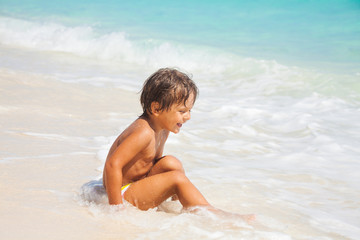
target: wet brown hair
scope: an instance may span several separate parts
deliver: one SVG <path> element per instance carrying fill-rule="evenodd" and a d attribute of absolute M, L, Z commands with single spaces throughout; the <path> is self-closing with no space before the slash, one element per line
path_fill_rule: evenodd
<path fill-rule="evenodd" d="M 159 111 L 169 110 L 173 104 L 177 104 L 186 103 L 191 94 L 193 94 L 195 103 L 198 93 L 198 89 L 193 80 L 187 75 L 175 69 L 167 68 L 162 68 L 157 71 L 148 78 L 144 83 L 141 93 L 140 101 L 143 109 L 143 115 L 152 114 L 151 107 L 152 102 L 159 102 Z"/>

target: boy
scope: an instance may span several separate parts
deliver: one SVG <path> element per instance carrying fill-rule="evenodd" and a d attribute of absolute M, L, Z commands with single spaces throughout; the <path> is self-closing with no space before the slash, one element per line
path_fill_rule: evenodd
<path fill-rule="evenodd" d="M 157 71 L 145 81 L 140 98 L 143 110 L 143 114 L 128 127 L 115 141 L 110 149 L 105 165 L 103 175 L 103 184 L 106 190 L 110 205 L 122 204 L 124 199 L 141 210 L 145 210 L 156 207 L 171 196 L 175 196 L 185 208 L 202 206 L 214 211 L 219 211 L 212 207 L 198 190 L 185 175 L 181 162 L 173 156 L 163 156 L 164 145 L 170 132 L 178 133 L 184 123 L 190 119 L 190 112 L 198 94 L 198 90 L 194 82 L 185 74 L 173 69 L 164 68 Z"/>
<path fill-rule="evenodd" d="M 185 74 L 173 69 L 160 69 L 146 80 L 142 89 L 141 102 L 143 109 L 143 114 L 125 130 L 115 141 L 110 149 L 104 168 L 103 183 L 107 193 L 110 204 L 123 204 L 123 199 L 142 210 L 156 207 L 169 197 L 176 195 L 184 208 L 196 206 L 211 206 L 185 175 L 181 162 L 173 156 L 162 156 L 165 143 L 170 132 L 178 133 L 183 124 L 190 119 L 190 112 L 198 94 L 198 90 L 194 82 Z"/>

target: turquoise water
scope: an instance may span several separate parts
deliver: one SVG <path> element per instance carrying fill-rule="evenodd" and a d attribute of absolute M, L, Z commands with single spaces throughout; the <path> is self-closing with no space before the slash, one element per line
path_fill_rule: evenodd
<path fill-rule="evenodd" d="M 184 43 L 210 46 L 246 57 L 254 57 L 264 59 L 273 59 L 286 64 L 313 66 L 320 66 L 324 68 L 334 68 L 331 64 L 336 63 L 353 71 L 357 71 L 360 64 L 360 1 L 349 0 L 315 1 L 284 0 L 270 1 L 232 1 L 228 0 L 196 1 L 138 1 L 134 2 L 109 0 L 101 1 L 31 1 L 17 0 L 7 1 L 1 0 L 0 5 L 0 15 L 43 22 L 49 21 L 74 26 L 91 26 L 97 34 L 116 32 L 126 32 L 130 40 L 151 39 L 163 41 L 168 40 Z"/>

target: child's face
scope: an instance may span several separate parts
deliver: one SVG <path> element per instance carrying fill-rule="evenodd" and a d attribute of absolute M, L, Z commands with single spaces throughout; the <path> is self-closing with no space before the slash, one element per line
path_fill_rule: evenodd
<path fill-rule="evenodd" d="M 162 127 L 163 128 L 174 133 L 178 133 L 183 124 L 191 118 L 190 113 L 191 110 L 193 106 L 194 96 L 193 97 L 192 93 L 186 102 L 186 104 L 182 103 L 178 104 L 173 104 L 169 110 L 165 110 L 158 113 L 158 118 L 159 122 Z"/>

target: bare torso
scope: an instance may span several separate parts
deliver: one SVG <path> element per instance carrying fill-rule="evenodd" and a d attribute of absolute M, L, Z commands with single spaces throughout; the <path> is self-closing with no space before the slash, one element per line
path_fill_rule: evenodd
<path fill-rule="evenodd" d="M 108 153 L 107 159 L 112 155 L 115 150 L 119 147 L 124 139 L 125 139 L 136 130 L 148 131 L 152 135 L 150 143 L 130 160 L 127 164 L 123 166 L 122 171 L 122 186 L 132 182 L 145 178 L 157 160 L 161 158 L 163 153 L 164 145 L 169 134 L 169 131 L 165 130 L 158 133 L 154 131 L 146 120 L 142 118 L 140 118 L 135 121 L 125 130 L 122 133 L 114 142 Z M 105 170 L 103 179 L 106 179 Z M 106 184 L 104 181 L 104 187 Z"/>

